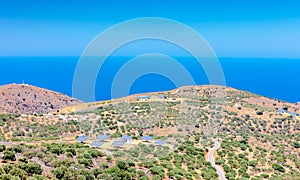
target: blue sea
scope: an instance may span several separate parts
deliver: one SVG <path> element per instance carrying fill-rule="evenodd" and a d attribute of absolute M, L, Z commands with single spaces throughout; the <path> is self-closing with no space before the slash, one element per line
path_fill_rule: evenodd
<path fill-rule="evenodd" d="M 250 91 L 257 94 L 290 102 L 300 102 L 300 59 L 277 59 L 271 58 L 267 59 L 257 58 L 218 58 L 222 67 L 227 86 L 242 90 Z M 0 85 L 15 83 L 25 83 L 60 92 L 72 96 L 72 85 L 74 73 L 79 57 L 0 57 Z M 104 100 L 111 99 L 111 86 L 116 73 L 131 58 L 125 57 L 109 57 L 105 62 L 99 72 L 97 77 L 95 95 L 97 100 Z M 169 79 L 157 74 L 146 74 L 135 80 L 130 89 L 130 94 L 135 94 L 137 93 L 170 90 L 176 88 L 175 84 Z M 177 61 L 186 68 L 186 69 L 194 78 L 195 83 L 199 85 L 205 84 L 209 84 L 205 73 L 193 58 L 181 57 L 176 57 Z"/>

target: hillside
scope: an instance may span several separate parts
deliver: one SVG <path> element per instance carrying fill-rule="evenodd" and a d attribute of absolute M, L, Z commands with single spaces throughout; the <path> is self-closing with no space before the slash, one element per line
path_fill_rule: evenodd
<path fill-rule="evenodd" d="M 14 113 L 21 114 L 21 113 L 25 114 L 30 113 L 30 114 L 35 113 L 45 113 L 52 112 L 56 111 L 61 108 L 79 103 L 80 101 L 77 100 L 60 93 L 55 92 L 41 88 L 25 84 L 10 84 L 8 85 L 0 86 L 0 113 Z"/>
<path fill-rule="evenodd" d="M 4 151 L 0 171 L 7 169 L 8 163 L 13 164 L 11 168 L 27 170 L 24 164 L 24 158 L 30 163 L 37 163 L 41 170 L 32 174 L 28 173 L 26 177 L 32 177 L 40 174 L 48 179 L 66 179 L 70 178 L 103 179 L 204 179 L 208 180 L 217 179 L 218 174 L 211 164 L 207 162 L 209 150 L 213 145 L 212 137 L 222 144 L 213 155 L 216 164 L 220 166 L 227 179 L 297 179 L 300 175 L 300 105 L 281 101 L 226 87 L 214 86 L 188 86 L 169 91 L 132 95 L 127 97 L 105 101 L 79 104 L 61 109 L 59 113 L 55 113 L 35 115 L 0 115 L 0 136 L 4 141 L 0 142 L 9 150 Z M 120 141 L 121 135 L 128 135 L 132 136 L 132 141 L 125 141 L 121 147 L 113 147 L 114 141 Z M 81 143 L 76 142 L 75 138 L 84 133 L 89 138 Z M 110 138 L 99 142 L 98 135 L 106 134 Z M 153 139 L 145 142 L 140 138 L 145 135 L 151 135 Z M 156 140 L 165 141 L 163 145 L 155 145 Z M 11 159 L 7 157 L 11 153 L 16 154 Z M 99 147 L 93 147 L 95 143 L 100 143 Z"/>

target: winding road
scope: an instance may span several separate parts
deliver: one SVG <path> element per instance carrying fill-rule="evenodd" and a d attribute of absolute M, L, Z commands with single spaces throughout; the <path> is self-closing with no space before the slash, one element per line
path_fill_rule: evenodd
<path fill-rule="evenodd" d="M 219 166 L 215 164 L 214 155 L 217 149 L 220 148 L 220 143 L 215 139 L 211 140 L 214 142 L 215 146 L 212 148 L 207 149 L 209 150 L 208 153 L 208 163 L 209 161 L 216 170 L 219 177 L 219 180 L 226 180 L 225 174 L 224 173 L 220 166 Z"/>

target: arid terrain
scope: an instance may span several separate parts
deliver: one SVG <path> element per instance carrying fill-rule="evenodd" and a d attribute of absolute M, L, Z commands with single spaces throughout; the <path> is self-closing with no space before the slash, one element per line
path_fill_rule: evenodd
<path fill-rule="evenodd" d="M 214 86 L 188 86 L 169 91 L 132 95 L 127 97 L 106 101 L 87 103 L 81 103 L 70 106 L 64 106 L 71 103 L 72 99 L 62 106 L 56 105 L 57 111 L 50 111 L 48 105 L 43 112 L 52 112 L 36 114 L 12 113 L 8 111 L 0 116 L 0 135 L 1 139 L 0 154 L 2 160 L 0 171 L 2 176 L 13 177 L 39 179 L 180 179 L 218 179 L 218 175 L 215 169 L 208 161 L 209 150 L 213 145 L 213 139 L 217 139 L 221 147 L 214 153 L 215 163 L 221 168 L 227 179 L 300 179 L 300 105 L 281 101 L 226 87 Z M 114 142 L 121 140 L 125 144 L 119 147 L 113 146 Z M 144 141 L 140 138 L 146 135 L 154 137 L 148 141 Z M 108 135 L 107 139 L 99 140 L 97 135 Z M 124 135 L 130 135 L 130 140 L 122 140 Z M 95 147 L 92 143 L 100 141 L 101 145 Z M 166 142 L 158 145 L 154 143 L 158 140 Z M 83 140 L 75 139 L 83 136 L 87 138 Z M 11 92 L 6 88 L 5 95 Z M 45 98 L 38 98 L 37 103 Z M 13 97 L 10 102 L 18 99 Z"/>
<path fill-rule="evenodd" d="M 69 97 L 66 95 L 37 87 L 26 84 L 10 84 L 8 85 L 0 86 L 0 113 L 9 113 L 24 114 L 31 113 L 29 114 L 38 113 L 43 113 L 54 112 L 61 108 L 79 103 L 80 101 Z"/>

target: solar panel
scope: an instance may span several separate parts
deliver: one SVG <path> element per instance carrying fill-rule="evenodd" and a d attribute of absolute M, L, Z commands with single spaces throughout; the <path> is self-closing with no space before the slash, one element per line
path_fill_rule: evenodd
<path fill-rule="evenodd" d="M 127 135 L 123 135 L 121 138 L 121 140 L 125 141 L 130 140 L 131 140 L 132 137 Z"/>
<path fill-rule="evenodd" d="M 153 139 L 153 137 L 151 136 L 145 136 L 141 137 L 141 140 L 144 141 L 149 141 Z"/>
<path fill-rule="evenodd" d="M 90 145 L 92 147 L 99 147 L 103 145 L 105 143 L 102 141 L 97 140 L 93 141 Z"/>
<path fill-rule="evenodd" d="M 97 136 L 96 140 L 107 141 L 105 140 L 109 139 L 109 136 L 107 135 L 102 134 L 102 135 Z"/>
<path fill-rule="evenodd" d="M 281 113 L 285 113 L 285 110 L 279 110 L 276 112 Z"/>
<path fill-rule="evenodd" d="M 289 112 L 290 115 L 294 117 L 294 116 L 298 115 L 294 112 Z"/>
<path fill-rule="evenodd" d="M 86 141 L 88 138 L 88 137 L 84 135 L 81 135 L 77 138 L 76 139 L 77 141 L 82 142 Z"/>
<path fill-rule="evenodd" d="M 158 145 L 162 146 L 167 142 L 164 140 L 156 140 L 154 143 L 154 145 Z"/>
<path fill-rule="evenodd" d="M 164 97 L 165 99 L 165 95 L 159 95 L 158 97 L 163 99 Z"/>
<path fill-rule="evenodd" d="M 123 141 L 114 141 L 112 144 L 113 147 L 121 147 L 126 143 Z"/>
<path fill-rule="evenodd" d="M 138 96 L 134 98 L 136 98 L 136 100 L 137 100 L 144 99 L 142 100 L 151 99 L 151 96 Z"/>

